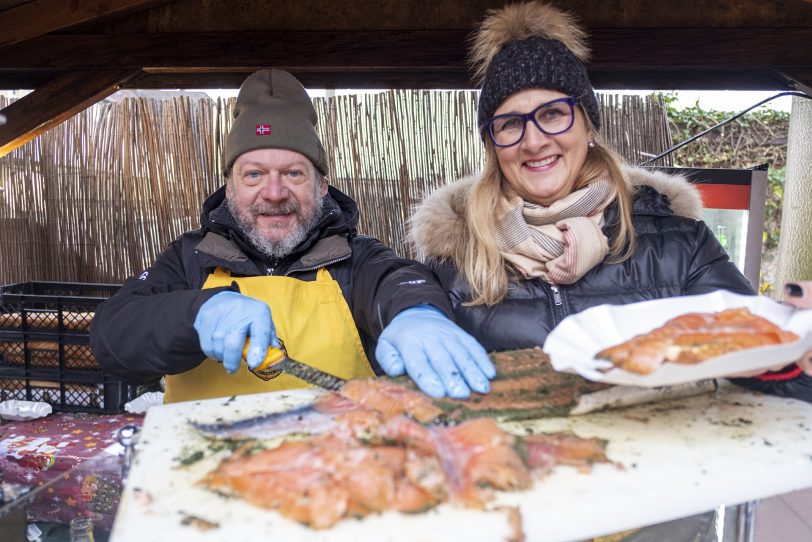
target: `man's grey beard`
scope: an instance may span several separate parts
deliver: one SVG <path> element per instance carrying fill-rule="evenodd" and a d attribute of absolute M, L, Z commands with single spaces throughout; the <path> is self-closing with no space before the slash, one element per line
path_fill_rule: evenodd
<path fill-rule="evenodd" d="M 262 254 L 270 258 L 282 258 L 292 253 L 300 243 L 304 241 L 321 216 L 325 199 L 318 194 L 318 182 L 317 191 L 311 215 L 306 217 L 302 215 L 301 207 L 297 201 L 293 200 L 280 204 L 258 203 L 241 212 L 231 198 L 227 200 L 228 209 L 251 244 Z M 266 238 L 256 225 L 256 217 L 260 214 L 288 214 L 295 213 L 297 220 L 293 231 L 285 238 L 281 240 L 273 240 Z"/>

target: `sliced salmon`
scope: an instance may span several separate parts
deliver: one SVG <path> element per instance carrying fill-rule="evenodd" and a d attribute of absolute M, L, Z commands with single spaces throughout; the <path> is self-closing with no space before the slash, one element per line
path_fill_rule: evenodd
<path fill-rule="evenodd" d="M 413 513 L 422 512 L 447 501 L 470 507 L 483 507 L 497 490 L 515 490 L 529 487 L 532 481 L 531 469 L 545 470 L 558 463 L 581 465 L 606 459 L 595 438 L 583 443 L 574 435 L 554 437 L 520 437 L 504 432 L 492 418 L 475 418 L 454 426 L 426 425 L 417 420 L 435 420 L 438 415 L 429 398 L 391 383 L 378 381 L 350 381 L 340 395 L 328 394 L 318 408 L 321 416 L 330 413 L 332 428 L 331 434 L 317 434 L 303 440 L 284 441 L 275 448 L 256 451 L 249 445 L 236 452 L 202 481 L 207 487 L 239 496 L 256 506 L 277 510 L 288 518 L 317 529 L 326 529 L 347 516 L 359 518 L 389 510 Z"/>
<path fill-rule="evenodd" d="M 373 380 L 351 380 L 346 383 L 339 392 L 342 397 L 349 399 L 362 407 L 377 411 L 382 414 L 385 420 L 401 415 L 407 415 L 423 423 L 431 422 L 443 413 L 439 407 L 435 406 L 431 398 L 420 392 L 408 389 L 392 382 L 384 380 Z"/>
<path fill-rule="evenodd" d="M 638 335 L 624 342 L 598 352 L 594 357 L 608 360 L 621 369 L 641 374 L 649 374 L 666 362 L 693 364 L 735 351 L 762 346 L 792 342 L 800 338 L 794 333 L 783 329 L 767 319 L 752 313 L 745 306 L 711 313 L 688 313 L 671 319 L 661 326 L 647 333 Z"/>
<path fill-rule="evenodd" d="M 491 418 L 479 418 L 467 421 L 455 427 L 437 427 L 432 429 L 438 444 L 438 450 L 448 481 L 452 500 L 467 506 L 481 506 L 492 498 L 492 489 L 507 490 L 526 488 L 530 483 L 531 479 L 527 468 L 515 449 L 516 437 L 501 430 Z"/>
<path fill-rule="evenodd" d="M 607 442 L 597 438 L 583 438 L 571 433 L 554 433 L 552 434 L 540 434 L 527 436 L 522 439 L 526 464 L 533 469 L 548 469 L 553 466 L 559 464 L 574 466 L 584 470 L 595 463 L 608 462 L 605 450 Z"/>

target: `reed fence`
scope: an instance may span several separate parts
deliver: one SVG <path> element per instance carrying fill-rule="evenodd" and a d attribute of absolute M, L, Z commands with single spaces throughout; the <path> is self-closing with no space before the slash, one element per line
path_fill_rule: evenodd
<path fill-rule="evenodd" d="M 213 99 L 178 95 L 169 99 L 144 97 L 102 102 L 93 106 L 0 159 L 0 284 L 34 280 L 117 283 L 147 267 L 175 237 L 199 225 L 200 206 L 207 195 L 221 186 L 220 163 L 224 137 L 229 127 L 235 99 Z M 435 188 L 479 170 L 484 156 L 476 130 L 476 91 L 399 91 L 375 93 L 314 98 L 321 133 L 329 154 L 330 183 L 357 200 L 361 213 L 360 232 L 376 237 L 408 257 L 404 226 L 414 206 Z M 662 99 L 657 96 L 619 96 L 599 94 L 604 116 L 604 136 L 628 161 L 637 162 L 671 145 Z M 0 110 L 10 102 L 0 95 Z"/>

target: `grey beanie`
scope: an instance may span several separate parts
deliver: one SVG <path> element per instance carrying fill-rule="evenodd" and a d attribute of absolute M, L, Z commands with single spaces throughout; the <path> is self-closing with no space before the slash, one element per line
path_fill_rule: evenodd
<path fill-rule="evenodd" d="M 601 127 L 600 108 L 585 67 L 589 54 L 585 33 L 573 16 L 549 4 L 535 1 L 509 4 L 499 9 L 491 10 L 473 37 L 470 60 L 475 70 L 475 76 L 482 86 L 478 105 L 478 121 L 480 126 L 494 114 L 499 105 L 512 95 L 525 89 L 540 88 L 555 90 L 576 98 L 596 129 Z"/>
<path fill-rule="evenodd" d="M 238 157 L 248 151 L 266 148 L 281 148 L 295 151 L 307 157 L 322 175 L 328 174 L 327 155 L 316 131 L 317 117 L 311 100 L 301 83 L 288 72 L 274 69 L 258 71 L 250 76 L 243 82 L 237 97 L 232 126 L 226 138 L 222 173 L 227 174 Z"/>

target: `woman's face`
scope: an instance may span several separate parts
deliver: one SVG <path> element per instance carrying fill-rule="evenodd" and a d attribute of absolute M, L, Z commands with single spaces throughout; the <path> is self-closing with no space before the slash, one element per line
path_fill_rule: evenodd
<path fill-rule="evenodd" d="M 583 113 L 579 107 L 575 107 L 575 119 L 572 127 L 565 132 L 555 135 L 547 135 L 540 131 L 533 122 L 527 122 L 523 139 L 515 145 L 508 147 L 495 147 L 497 159 L 501 170 L 510 186 L 526 201 L 547 206 L 571 193 L 578 175 L 586 159 L 591 134 Z M 542 104 L 566 96 L 562 92 L 545 89 L 525 89 L 509 97 L 495 110 L 495 115 L 510 113 L 529 113 Z"/>

